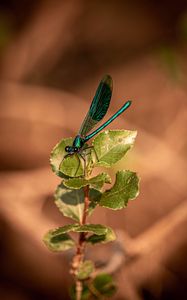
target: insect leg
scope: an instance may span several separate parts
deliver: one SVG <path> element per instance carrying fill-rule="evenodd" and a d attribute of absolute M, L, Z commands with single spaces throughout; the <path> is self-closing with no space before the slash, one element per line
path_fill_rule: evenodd
<path fill-rule="evenodd" d="M 77 168 L 74 176 L 76 176 L 77 173 L 79 169 L 80 165 L 80 159 L 77 153 L 75 153 L 76 156 L 78 160 L 78 167 Z"/>

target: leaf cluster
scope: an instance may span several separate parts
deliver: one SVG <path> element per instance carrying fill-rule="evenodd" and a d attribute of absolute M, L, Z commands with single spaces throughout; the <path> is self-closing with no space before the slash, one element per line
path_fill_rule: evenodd
<path fill-rule="evenodd" d="M 77 241 L 71 236 L 71 232 L 84 233 L 86 237 L 84 242 L 92 244 L 106 243 L 115 240 L 115 233 L 111 228 L 100 224 L 82 224 L 84 209 L 84 188 L 89 186 L 89 205 L 87 215 L 91 215 L 97 206 L 101 206 L 109 209 L 116 210 L 127 207 L 129 200 L 133 200 L 137 197 L 139 190 L 139 178 L 135 172 L 127 170 L 118 171 L 113 186 L 108 189 L 104 187 L 112 182 L 109 175 L 103 172 L 93 177 L 90 176 L 94 167 L 101 166 L 108 168 L 123 158 L 126 154 L 128 150 L 132 148 L 136 137 L 136 131 L 120 130 L 109 130 L 98 134 L 89 148 L 85 144 L 80 155 L 76 154 L 68 156 L 65 151 L 65 147 L 73 143 L 73 138 L 62 139 L 54 148 L 51 154 L 50 162 L 52 169 L 62 180 L 55 193 L 55 203 L 61 213 L 65 216 L 73 219 L 75 223 L 50 230 L 44 237 L 44 242 L 51 251 L 64 251 L 77 246 Z M 92 262 L 88 261 L 84 261 L 80 266 L 76 276 L 80 280 L 84 281 L 84 287 L 82 295 L 82 299 L 89 299 L 85 297 L 91 293 L 98 300 L 100 295 L 109 297 L 116 290 L 110 275 L 105 274 L 98 276 L 90 283 L 90 277 L 94 270 L 94 266 Z M 73 299 L 74 288 L 71 292 Z"/>

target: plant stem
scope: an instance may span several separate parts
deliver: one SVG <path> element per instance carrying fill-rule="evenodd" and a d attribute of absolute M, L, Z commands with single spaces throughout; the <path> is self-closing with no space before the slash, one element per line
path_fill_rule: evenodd
<path fill-rule="evenodd" d="M 85 242 L 86 234 L 88 233 L 83 232 L 79 234 L 79 238 L 78 242 L 77 249 L 75 256 L 73 258 L 72 263 L 72 267 L 70 272 L 75 276 L 76 280 L 75 284 L 76 286 L 76 300 L 81 300 L 81 298 L 83 287 L 83 282 L 80 280 L 76 278 L 77 272 L 81 263 L 83 262 L 85 253 L 85 248 L 86 244 Z M 86 219 L 88 214 L 89 202 L 89 186 L 85 186 L 87 187 L 84 187 L 84 207 L 82 220 L 80 223 L 80 225 L 85 225 L 86 223 Z"/>
<path fill-rule="evenodd" d="M 89 200 L 90 202 L 89 197 L 89 188 L 88 184 L 85 188 L 84 186 L 84 208 L 82 221 L 82 225 L 86 224 L 86 219 L 88 211 L 89 205 Z"/>

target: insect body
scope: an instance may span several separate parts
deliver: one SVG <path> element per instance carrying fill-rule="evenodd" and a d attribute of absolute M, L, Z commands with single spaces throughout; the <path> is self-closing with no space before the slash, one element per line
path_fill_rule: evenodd
<path fill-rule="evenodd" d="M 121 114 L 131 105 L 131 101 L 127 101 L 117 112 L 104 123 L 94 131 L 92 133 L 88 134 L 95 126 L 97 123 L 103 119 L 109 107 L 112 93 L 112 79 L 110 75 L 105 75 L 101 81 L 97 89 L 94 97 L 88 112 L 82 124 L 78 134 L 75 138 L 72 146 L 66 146 L 64 150 L 68 153 L 67 156 L 72 155 L 75 153 L 80 153 L 84 146 L 87 141 L 97 134 L 107 126 L 116 118 Z"/>

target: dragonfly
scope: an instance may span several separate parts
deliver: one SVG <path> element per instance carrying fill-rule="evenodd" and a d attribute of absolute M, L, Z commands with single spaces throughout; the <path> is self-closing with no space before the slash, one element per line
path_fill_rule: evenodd
<path fill-rule="evenodd" d="M 91 105 L 87 113 L 78 133 L 74 139 L 73 144 L 65 147 L 67 154 L 65 157 L 70 156 L 76 154 L 80 154 L 83 159 L 84 159 L 81 154 L 84 148 L 85 143 L 88 141 L 105 128 L 127 109 L 128 109 L 131 104 L 130 100 L 126 102 L 123 106 L 104 123 L 91 133 L 90 132 L 96 125 L 99 122 L 103 119 L 106 114 L 110 104 L 112 93 L 113 86 L 112 77 L 109 75 L 105 75 L 99 84 L 94 97 L 92 101 Z"/>

